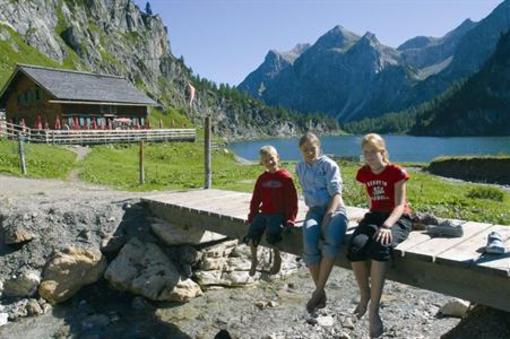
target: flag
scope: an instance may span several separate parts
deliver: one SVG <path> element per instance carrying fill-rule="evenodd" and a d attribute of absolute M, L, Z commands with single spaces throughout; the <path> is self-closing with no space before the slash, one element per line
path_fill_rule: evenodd
<path fill-rule="evenodd" d="M 192 83 L 188 83 L 189 101 L 190 102 L 188 104 L 191 109 L 192 105 L 195 95 L 195 88 L 190 84 Z"/>
<path fill-rule="evenodd" d="M 37 116 L 34 128 L 40 130 L 43 128 L 41 117 L 42 116 L 38 115 Z"/>
<path fill-rule="evenodd" d="M 60 130 L 61 128 L 61 123 L 60 118 L 58 115 L 55 120 L 55 124 L 54 129 L 56 130 Z"/>

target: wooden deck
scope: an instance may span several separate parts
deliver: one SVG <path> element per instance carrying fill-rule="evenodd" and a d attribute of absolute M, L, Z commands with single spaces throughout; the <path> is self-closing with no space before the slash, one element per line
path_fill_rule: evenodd
<path fill-rule="evenodd" d="M 510 252 L 503 255 L 485 255 L 482 250 L 486 243 L 487 235 L 496 229 L 506 240 L 506 247 L 510 249 L 510 226 L 466 222 L 463 226 L 465 236 L 457 238 L 432 238 L 423 231 L 413 231 L 407 240 L 398 246 L 394 262 L 387 275 L 389 279 L 413 286 L 458 297 L 506 311 L 510 311 Z M 234 238 L 241 239 L 247 232 L 246 218 L 251 194 L 211 189 L 180 192 L 173 192 L 157 195 L 143 199 L 155 215 L 172 223 L 187 226 L 196 226 Z M 295 230 L 290 234 L 286 235 L 280 245 L 281 250 L 301 256 L 302 244 L 301 231 Z M 356 225 L 365 212 L 362 208 L 348 208 L 349 226 L 347 234 L 348 239 Z M 350 264 L 345 256 L 345 245 L 338 258 L 336 264 L 341 267 L 350 269 Z M 300 227 L 307 209 L 300 200 L 298 219 Z"/>

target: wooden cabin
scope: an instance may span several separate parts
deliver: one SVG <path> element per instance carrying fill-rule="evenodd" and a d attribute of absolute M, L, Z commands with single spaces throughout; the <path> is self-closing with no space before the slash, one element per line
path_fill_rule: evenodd
<path fill-rule="evenodd" d="M 158 105 L 157 103 L 134 87 L 127 79 L 116 76 L 61 69 L 57 69 L 31 65 L 18 65 L 0 93 L 0 110 L 5 110 L 6 120 L 18 124 L 22 123 L 31 128 L 70 129 L 83 129 L 134 128 L 148 126 L 148 107 Z"/>

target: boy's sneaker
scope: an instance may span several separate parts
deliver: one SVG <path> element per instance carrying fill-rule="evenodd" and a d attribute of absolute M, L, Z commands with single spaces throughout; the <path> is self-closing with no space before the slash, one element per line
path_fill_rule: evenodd
<path fill-rule="evenodd" d="M 490 233 L 489 234 L 487 240 L 487 245 L 485 249 L 485 253 L 492 254 L 504 254 L 506 251 L 502 238 L 500 234 L 494 231 Z"/>
<path fill-rule="evenodd" d="M 462 226 L 463 222 L 455 220 L 445 219 L 447 220 L 442 221 L 437 225 L 428 225 L 426 228 L 428 234 L 434 237 L 434 236 L 441 237 L 441 236 L 446 237 L 462 237 L 464 235 Z"/>

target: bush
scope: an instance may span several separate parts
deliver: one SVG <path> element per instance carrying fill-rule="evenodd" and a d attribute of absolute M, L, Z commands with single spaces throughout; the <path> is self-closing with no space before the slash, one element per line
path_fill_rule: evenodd
<path fill-rule="evenodd" d="M 485 199 L 497 201 L 503 201 L 504 195 L 504 193 L 500 190 L 496 188 L 492 187 L 476 187 L 467 192 L 466 195 L 467 197 L 475 199 Z"/>

